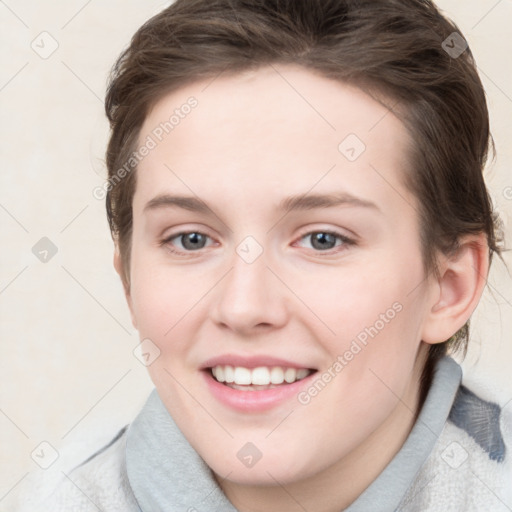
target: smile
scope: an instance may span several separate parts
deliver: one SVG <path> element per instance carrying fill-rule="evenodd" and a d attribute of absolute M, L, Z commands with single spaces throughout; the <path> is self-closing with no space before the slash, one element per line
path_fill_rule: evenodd
<path fill-rule="evenodd" d="M 240 366 L 222 365 L 216 365 L 210 370 L 213 377 L 217 382 L 222 383 L 231 388 L 243 391 L 254 391 L 266 389 L 271 389 L 284 384 L 290 384 L 303 379 L 310 375 L 314 371 L 306 368 L 294 368 L 277 366 L 271 367 L 262 366 L 254 368 L 248 368 Z"/>
<path fill-rule="evenodd" d="M 263 413 L 281 405 L 289 405 L 297 399 L 298 394 L 310 384 L 318 370 L 306 367 L 295 361 L 289 361 L 268 356 L 243 357 L 230 354 L 216 357 L 204 362 L 200 369 L 209 394 L 219 403 L 231 410 L 244 414 L 251 413 Z"/>

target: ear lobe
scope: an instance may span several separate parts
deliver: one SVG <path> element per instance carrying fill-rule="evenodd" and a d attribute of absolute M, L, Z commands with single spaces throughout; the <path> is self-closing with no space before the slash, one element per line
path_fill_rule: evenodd
<path fill-rule="evenodd" d="M 126 276 L 122 258 L 118 246 L 116 245 L 114 253 L 113 262 L 114 267 L 122 282 L 125 295 L 130 312 L 132 323 L 135 329 L 138 329 L 135 315 L 133 309 L 131 294 L 130 290 L 130 286 L 126 279 L 125 275 Z"/>
<path fill-rule="evenodd" d="M 486 283 L 489 266 L 489 251 L 485 234 L 483 233 L 478 235 L 469 235 L 461 239 L 459 248 L 454 255 L 439 257 L 439 276 L 437 280 L 431 303 L 431 307 L 423 326 L 422 341 L 431 344 L 441 343 L 447 340 L 463 326 L 471 316 L 479 301 Z"/>

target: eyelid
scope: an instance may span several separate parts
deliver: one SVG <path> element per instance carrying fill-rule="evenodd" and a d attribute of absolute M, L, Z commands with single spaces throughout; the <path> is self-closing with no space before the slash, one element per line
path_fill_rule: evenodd
<path fill-rule="evenodd" d="M 316 228 L 313 228 L 310 226 L 301 231 L 297 239 L 300 239 L 307 235 L 315 233 L 326 233 L 338 236 L 343 239 L 348 240 L 355 243 L 359 237 L 353 232 L 349 230 L 345 229 L 344 232 L 339 229 L 335 228 L 325 227 L 320 226 Z M 347 231 L 351 234 L 346 234 Z"/>
<path fill-rule="evenodd" d="M 192 225 L 184 227 L 181 225 L 178 227 L 175 226 L 174 228 L 170 227 L 164 231 L 173 231 L 173 229 L 177 229 L 177 230 L 167 235 L 159 235 L 162 242 L 168 241 L 181 235 L 193 233 L 197 233 L 213 239 L 214 237 L 210 234 L 211 230 L 205 226 L 192 224 Z"/>
<path fill-rule="evenodd" d="M 331 249 L 322 250 L 318 250 L 312 249 L 315 255 L 326 256 L 335 254 L 340 252 L 347 248 L 347 246 L 351 246 L 356 245 L 356 238 L 348 236 L 343 233 L 334 229 L 326 228 L 321 228 L 313 229 L 309 228 L 302 232 L 296 240 L 292 245 L 296 244 L 308 236 L 316 233 L 320 233 L 329 234 L 341 240 L 342 244 L 336 245 Z"/>
<path fill-rule="evenodd" d="M 186 230 L 184 231 L 180 231 L 167 236 L 163 238 L 162 242 L 168 242 L 174 239 L 184 235 L 191 234 L 198 234 L 206 237 L 210 239 L 212 239 L 212 237 L 206 233 L 203 232 L 198 230 Z"/>
<path fill-rule="evenodd" d="M 181 236 L 193 233 L 199 234 L 213 241 L 214 241 L 213 237 L 203 231 L 199 229 L 189 228 L 191 229 L 182 229 L 176 232 L 164 237 L 160 240 L 159 245 L 164 246 L 173 254 L 184 255 L 188 256 L 199 255 L 203 249 L 207 248 L 214 244 L 206 245 L 208 246 L 195 250 L 183 250 L 171 245 L 171 241 Z"/>

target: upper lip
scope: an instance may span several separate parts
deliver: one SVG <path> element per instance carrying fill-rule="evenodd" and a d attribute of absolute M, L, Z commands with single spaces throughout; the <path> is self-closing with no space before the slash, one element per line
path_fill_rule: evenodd
<path fill-rule="evenodd" d="M 259 367 L 278 367 L 302 369 L 302 368 L 313 369 L 309 365 L 266 355 L 260 355 L 244 356 L 232 354 L 226 354 L 213 357 L 207 360 L 201 365 L 201 369 L 206 369 L 221 365 L 229 365 L 235 367 L 242 367 L 251 369 Z"/>

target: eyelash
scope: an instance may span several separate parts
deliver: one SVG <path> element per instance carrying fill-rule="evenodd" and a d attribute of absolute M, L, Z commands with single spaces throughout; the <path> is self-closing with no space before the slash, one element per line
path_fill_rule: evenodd
<path fill-rule="evenodd" d="M 335 231 L 329 230 L 316 230 L 314 231 L 307 231 L 298 237 L 298 241 L 302 241 L 307 237 L 316 234 L 322 234 L 331 235 L 342 242 L 340 245 L 335 245 L 335 248 L 327 250 L 313 250 L 317 255 L 324 256 L 331 256 L 346 249 L 339 249 L 340 247 L 344 247 L 356 245 L 355 240 Z M 171 241 L 185 235 L 192 234 L 199 234 L 211 239 L 208 235 L 199 231 L 190 230 L 192 231 L 184 231 L 171 235 L 160 242 L 160 246 L 166 246 L 171 253 L 184 256 L 191 256 L 195 253 L 199 253 L 201 249 L 195 251 L 187 250 L 183 251 L 181 250 L 177 250 L 170 245 Z M 338 247 L 337 251 L 334 249 Z"/>
<path fill-rule="evenodd" d="M 317 234 L 331 235 L 342 242 L 338 245 L 335 245 L 335 247 L 331 249 L 325 250 L 318 250 L 312 249 L 316 255 L 325 256 L 331 256 L 342 251 L 346 250 L 347 247 L 352 246 L 356 244 L 355 240 L 344 235 L 338 232 L 331 230 L 315 230 L 311 231 L 307 231 L 300 235 L 297 241 L 301 241 L 309 236 Z"/>

